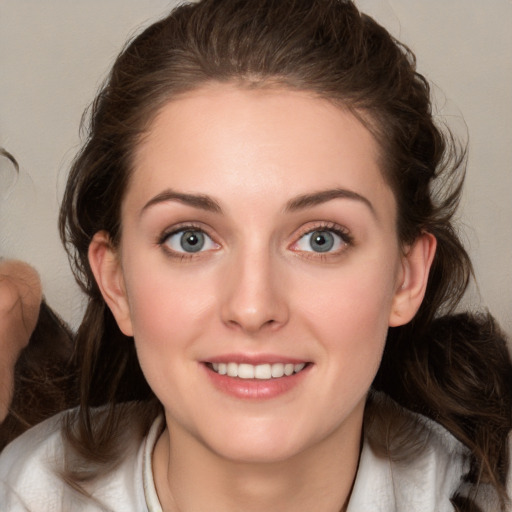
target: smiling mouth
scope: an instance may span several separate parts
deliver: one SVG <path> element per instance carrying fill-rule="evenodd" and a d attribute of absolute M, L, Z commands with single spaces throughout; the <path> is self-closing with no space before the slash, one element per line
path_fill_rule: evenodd
<path fill-rule="evenodd" d="M 296 364 L 290 363 L 285 363 L 263 364 L 255 365 L 244 363 L 240 364 L 233 362 L 227 363 L 207 363 L 208 367 L 219 375 L 225 375 L 229 377 L 244 379 L 250 379 L 267 380 L 288 377 L 301 372 L 307 365 L 306 363 L 300 363 Z"/>

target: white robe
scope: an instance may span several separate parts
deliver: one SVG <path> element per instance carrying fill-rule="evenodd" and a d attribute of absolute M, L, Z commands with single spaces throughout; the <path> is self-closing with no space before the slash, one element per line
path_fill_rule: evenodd
<path fill-rule="evenodd" d="M 69 459 L 60 429 L 62 413 L 29 430 L 6 447 L 0 456 L 0 512 L 7 512 L 94 512 L 162 512 L 154 484 L 151 465 L 152 450 L 162 430 L 163 417 L 156 419 L 147 436 L 141 440 L 134 434 L 132 442 L 128 442 L 119 466 L 106 476 L 87 485 L 90 498 L 79 494 L 68 485 L 54 468 L 64 468 L 65 459 Z M 402 414 L 419 419 L 421 434 L 427 442 L 420 452 L 402 461 L 378 454 L 365 435 L 357 474 L 348 507 L 348 512 L 450 512 L 454 510 L 449 498 L 459 490 L 464 490 L 463 477 L 468 472 L 469 462 L 467 449 L 437 423 L 402 410 Z M 494 512 L 498 508 L 493 491 L 484 487 L 477 501 L 484 511 Z"/>

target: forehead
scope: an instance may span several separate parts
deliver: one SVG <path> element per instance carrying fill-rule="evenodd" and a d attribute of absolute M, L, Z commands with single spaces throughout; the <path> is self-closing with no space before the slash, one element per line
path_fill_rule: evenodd
<path fill-rule="evenodd" d="M 328 188 L 346 188 L 372 197 L 372 201 L 393 208 L 394 202 L 391 191 L 385 182 L 379 166 L 379 146 L 371 133 L 352 113 L 310 93 L 277 88 L 269 89 L 243 89 L 232 85 L 214 84 L 183 95 L 167 103 L 158 113 L 135 152 L 132 177 L 127 200 L 137 199 L 141 201 L 161 192 L 163 188 L 176 188 L 183 192 L 199 193 L 228 200 L 243 197 L 251 204 L 250 199 L 265 197 L 279 199 L 284 203 L 290 197 Z"/>

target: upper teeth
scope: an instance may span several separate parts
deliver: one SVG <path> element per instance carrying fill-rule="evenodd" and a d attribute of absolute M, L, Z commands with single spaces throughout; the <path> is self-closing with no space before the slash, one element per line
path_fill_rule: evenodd
<path fill-rule="evenodd" d="M 258 379 L 265 380 L 273 378 L 278 378 L 300 372 L 305 367 L 305 363 L 296 364 L 290 363 L 282 364 L 284 363 L 267 364 L 253 365 L 244 363 L 240 364 L 231 362 L 229 363 L 212 363 L 212 369 L 221 375 L 227 375 L 230 377 L 237 377 L 243 379 Z"/>

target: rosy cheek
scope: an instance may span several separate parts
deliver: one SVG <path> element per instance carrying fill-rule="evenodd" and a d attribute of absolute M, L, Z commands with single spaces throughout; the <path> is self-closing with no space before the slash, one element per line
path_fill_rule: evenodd
<path fill-rule="evenodd" d="M 357 274 L 349 275 L 317 287 L 312 286 L 308 287 L 310 293 L 304 295 L 300 306 L 305 316 L 310 319 L 311 325 L 324 331 L 332 333 L 331 339 L 337 339 L 336 332 L 339 338 L 356 343 L 360 340 L 365 339 L 370 340 L 375 339 L 379 344 L 387 331 L 387 321 L 392 302 L 392 284 L 380 282 L 379 273 Z"/>
<path fill-rule="evenodd" d="M 185 331 L 193 331 L 199 329 L 202 324 L 201 320 L 207 307 L 208 297 L 212 296 L 204 288 L 193 281 L 183 282 L 179 279 L 164 279 L 156 273 L 160 279 L 148 276 L 148 279 L 137 281 L 131 291 L 131 310 L 135 336 L 153 345 L 165 344 L 172 340 L 178 340 L 185 335 Z"/>

